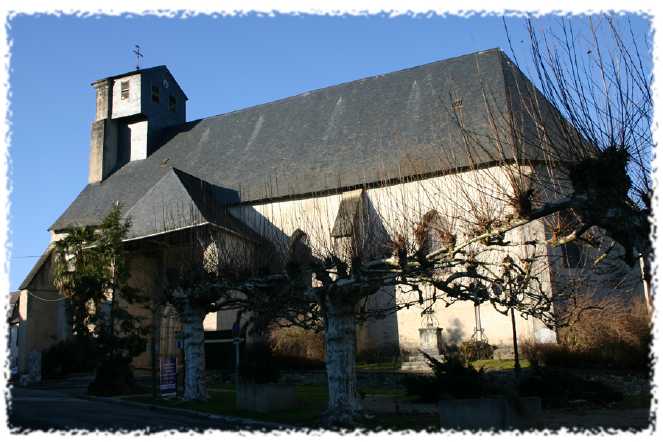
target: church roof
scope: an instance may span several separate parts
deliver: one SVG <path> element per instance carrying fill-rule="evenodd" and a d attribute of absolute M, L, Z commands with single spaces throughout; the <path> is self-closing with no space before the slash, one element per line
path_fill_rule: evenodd
<path fill-rule="evenodd" d="M 157 183 L 152 187 L 130 208 L 125 212 L 125 216 L 130 217 L 132 221 L 130 230 L 128 234 L 128 238 L 140 238 L 208 223 L 230 230 L 249 239 L 257 239 L 255 233 L 234 217 L 225 208 L 230 204 L 238 201 L 237 192 L 217 187 L 175 168 L 169 168 Z"/>
<path fill-rule="evenodd" d="M 60 230 L 73 225 L 94 225 L 99 223 L 117 200 L 129 212 L 150 211 L 134 207 L 158 189 L 161 194 L 179 187 L 163 181 L 174 174 L 181 178 L 185 174 L 233 195 L 226 204 L 248 203 L 276 198 L 289 198 L 350 189 L 405 177 L 434 174 L 470 165 L 452 110 L 452 104 L 461 105 L 465 126 L 479 136 L 491 134 L 486 102 L 493 110 L 507 109 L 507 88 L 514 84 L 507 71 L 508 58 L 497 48 L 394 72 L 336 85 L 245 109 L 190 122 L 167 130 L 160 141 L 158 149 L 146 159 L 129 162 L 100 183 L 88 184 L 50 229 Z M 491 156 L 481 152 L 472 159 L 477 162 L 489 161 Z"/>

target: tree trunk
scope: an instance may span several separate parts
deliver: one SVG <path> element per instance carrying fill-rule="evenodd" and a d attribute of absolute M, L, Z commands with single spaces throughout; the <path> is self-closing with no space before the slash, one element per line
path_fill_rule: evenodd
<path fill-rule="evenodd" d="M 328 299 L 326 307 L 325 339 L 326 345 L 326 366 L 328 381 L 328 388 L 329 398 L 328 407 L 323 419 L 328 425 L 344 425 L 351 424 L 356 416 L 361 413 L 362 408 L 356 385 L 356 323 L 354 302 L 342 299 Z"/>
<path fill-rule="evenodd" d="M 645 304 L 647 311 L 650 315 L 653 307 L 651 295 L 651 271 L 650 273 L 651 266 L 647 256 L 641 256 L 639 260 L 640 261 L 641 279 L 643 283 L 643 287 Z"/>
<path fill-rule="evenodd" d="M 181 315 L 183 328 L 183 333 L 185 360 L 185 373 L 184 400 L 208 400 L 205 378 L 205 368 L 204 335 L 203 322 L 206 312 L 205 310 L 198 307 L 192 306 L 190 302 L 184 302 L 183 310 Z"/>
<path fill-rule="evenodd" d="M 159 392 L 158 370 L 160 359 L 161 322 L 162 320 L 162 309 L 156 305 L 153 300 L 153 304 L 151 310 L 152 315 L 151 322 L 150 350 L 151 356 L 151 387 L 153 400 L 157 397 Z"/>

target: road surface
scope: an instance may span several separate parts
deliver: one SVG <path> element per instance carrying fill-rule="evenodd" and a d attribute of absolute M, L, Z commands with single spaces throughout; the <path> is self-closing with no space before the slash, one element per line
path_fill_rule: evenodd
<path fill-rule="evenodd" d="M 176 411 L 166 411 L 132 405 L 85 399 L 72 394 L 72 390 L 56 390 L 48 388 L 32 388 L 12 387 L 11 392 L 11 401 L 8 405 L 8 425 L 12 433 L 24 433 L 34 430 L 68 430 L 133 431 L 137 430 L 149 433 L 172 430 L 191 431 L 204 431 L 210 429 L 230 430 L 251 429 L 256 430 L 260 427 L 240 426 L 232 420 L 216 419 L 180 413 Z"/>

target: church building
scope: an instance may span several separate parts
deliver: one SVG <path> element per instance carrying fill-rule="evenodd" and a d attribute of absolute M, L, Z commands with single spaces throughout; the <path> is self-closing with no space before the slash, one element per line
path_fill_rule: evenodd
<path fill-rule="evenodd" d="M 226 234 L 228 250 L 203 250 L 203 254 L 233 255 L 232 244 L 251 243 L 262 237 L 282 247 L 297 229 L 306 232 L 314 252 L 330 247 L 353 233 L 349 226 L 359 217 L 375 217 L 383 235 L 393 240 L 399 235 L 414 235 L 415 221 L 451 218 L 466 203 L 454 205 L 454 199 L 481 201 L 500 213 L 507 210 L 503 201 L 491 200 L 501 186 L 509 185 L 509 173 L 495 158 L 508 158 L 533 170 L 543 163 L 540 150 L 530 149 L 531 140 L 516 149 L 501 150 L 493 142 L 493 153 L 478 149 L 469 154 L 467 132 L 487 140 L 495 129 L 495 116 L 518 113 L 515 96 L 531 84 L 500 49 L 493 49 L 315 90 L 276 101 L 194 121 L 186 121 L 187 94 L 166 66 L 141 69 L 95 81 L 96 114 L 91 131 L 88 184 L 49 228 L 52 242 L 20 287 L 21 331 L 19 335 L 20 365 L 24 371 L 29 351 L 42 351 L 70 335 L 65 306 L 51 282 L 53 244 L 72 226 L 97 226 L 117 203 L 133 224 L 126 241 L 130 256 L 131 284 L 157 300 L 163 293 L 167 270 L 196 248 L 184 240 L 192 230 L 211 229 Z M 505 351 L 512 345 L 512 318 L 487 305 L 459 302 L 449 305 L 415 306 L 363 324 L 358 331 L 358 352 L 380 355 L 412 354 L 423 345 L 420 329 L 435 327 L 441 341 L 458 344 L 469 339 L 483 339 Z M 164 308 L 156 320 L 155 341 L 134 363 L 148 369 L 154 356 L 176 352 L 177 327 L 171 309 Z M 211 344 L 228 340 L 234 319 L 232 312 L 210 313 L 203 323 Z M 536 319 L 517 317 L 516 327 L 520 340 L 555 341 L 557 335 Z M 569 252 L 564 265 L 550 262 L 540 280 L 550 291 L 574 269 L 577 252 Z M 513 238 L 546 240 L 552 234 L 542 220 L 508 234 Z M 387 287 L 371 302 L 388 304 L 405 295 L 396 287 Z M 527 116 L 522 112 L 521 122 L 528 131 Z M 459 119 L 466 131 L 459 130 Z"/>

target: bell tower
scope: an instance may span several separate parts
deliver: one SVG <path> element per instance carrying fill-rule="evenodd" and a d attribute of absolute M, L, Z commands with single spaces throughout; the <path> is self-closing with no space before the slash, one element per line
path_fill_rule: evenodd
<path fill-rule="evenodd" d="M 89 169 L 89 183 L 101 182 L 128 162 L 142 160 L 146 158 L 156 149 L 155 145 L 161 131 L 167 127 L 181 124 L 186 121 L 186 96 L 166 66 L 151 67 L 99 80 L 92 83 L 96 91 L 96 107 L 95 120 L 92 124 Z"/>

